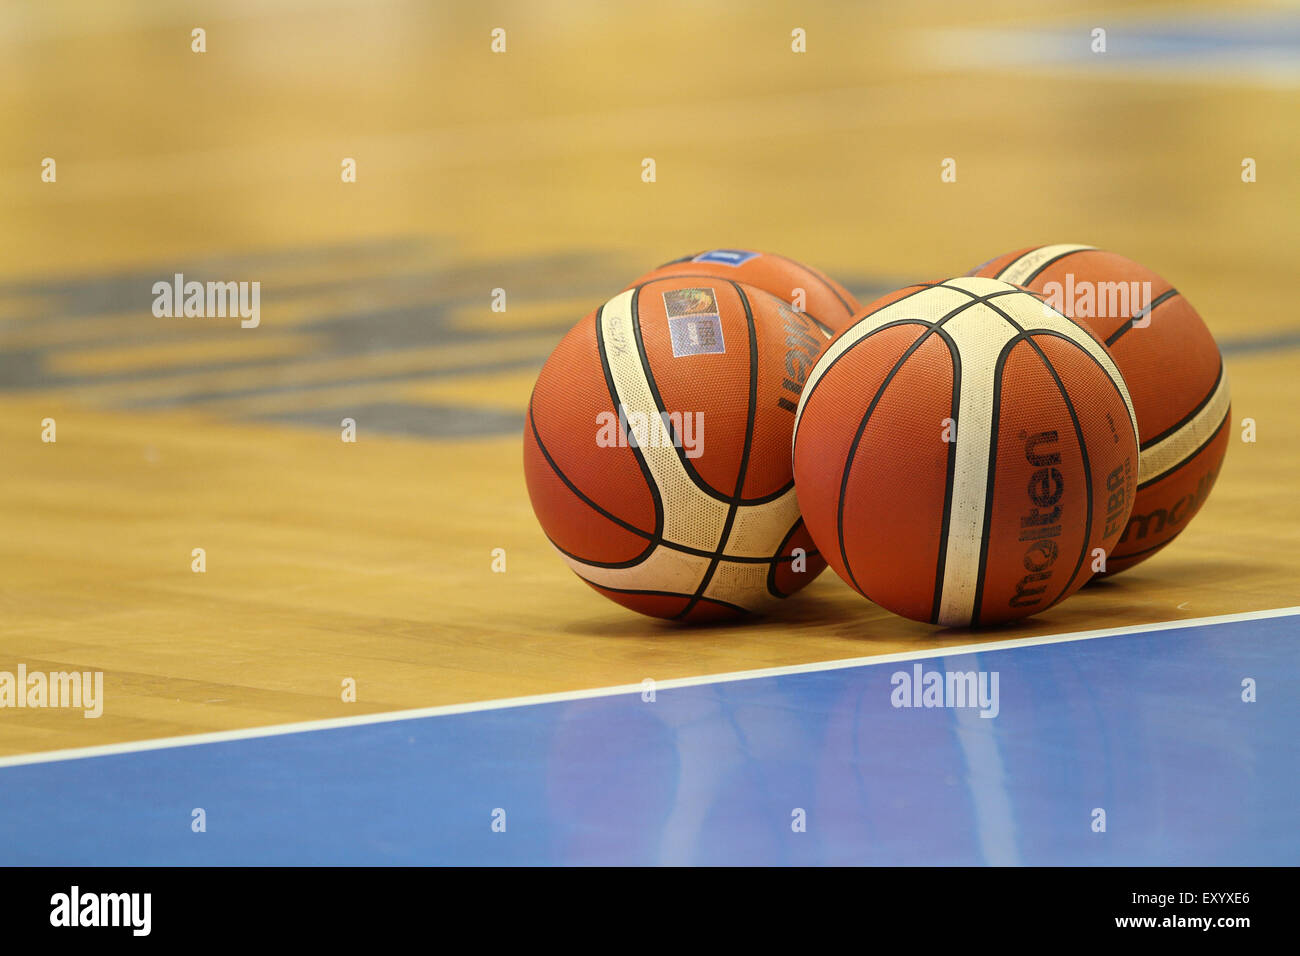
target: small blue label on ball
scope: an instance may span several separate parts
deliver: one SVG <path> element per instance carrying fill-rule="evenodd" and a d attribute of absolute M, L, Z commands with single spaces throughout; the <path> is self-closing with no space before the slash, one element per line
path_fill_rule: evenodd
<path fill-rule="evenodd" d="M 692 261 L 697 262 L 705 262 L 728 265 L 734 267 L 739 266 L 761 255 L 761 253 L 747 250 L 721 249 L 715 249 L 696 255 Z"/>

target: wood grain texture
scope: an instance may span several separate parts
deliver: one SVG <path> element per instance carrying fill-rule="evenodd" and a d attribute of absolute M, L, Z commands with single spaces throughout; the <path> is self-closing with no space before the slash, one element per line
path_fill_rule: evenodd
<path fill-rule="evenodd" d="M 654 16 L 575 3 L 566 17 L 523 3 L 449 9 L 421 3 L 333 4 L 327 16 L 294 2 L 234 5 L 223 19 L 175 3 L 138 4 L 120 20 L 69 2 L 28 3 L 0 13 L 0 352 L 17 364 L 24 349 L 60 348 L 42 383 L 18 385 L 18 364 L 0 368 L 0 670 L 104 670 L 107 700 L 102 718 L 55 710 L 0 710 L 0 755 L 598 686 L 1300 604 L 1300 392 L 1293 274 L 1300 200 L 1296 86 L 1221 75 L 1167 77 L 1117 66 L 946 68 L 927 55 L 936 28 L 1088 21 L 1089 6 L 1020 4 L 878 8 L 656 4 Z M 684 630 L 626 612 L 587 589 L 554 555 L 533 518 L 522 480 L 518 434 L 436 439 L 376 435 L 361 418 L 357 444 L 341 443 L 338 428 L 277 425 L 258 418 L 386 400 L 519 415 L 556 329 L 599 303 L 533 267 L 542 291 L 495 316 L 487 307 L 492 287 L 513 288 L 520 262 L 589 251 L 596 289 L 609 254 L 608 295 L 646 268 L 699 247 L 735 244 L 778 250 L 848 279 L 897 284 L 958 273 L 1010 248 L 1055 240 L 1087 242 L 1131 255 L 1172 279 L 1229 349 L 1235 432 L 1218 485 L 1202 513 L 1165 553 L 1029 622 L 974 634 L 916 625 L 867 604 L 829 572 L 767 619 L 745 626 Z M 371 261 L 360 251 L 269 268 L 260 329 L 196 324 L 160 342 L 147 291 L 112 314 L 34 323 L 33 310 L 66 278 L 134 273 L 163 279 L 187 263 L 392 238 L 417 239 Z M 475 371 L 485 346 L 475 342 L 321 357 L 313 318 L 334 307 L 371 308 L 366 283 L 419 272 L 447 259 L 477 299 L 456 300 L 450 325 L 463 331 L 499 321 L 491 346 L 516 365 Z M 303 295 L 277 308 L 276 291 L 344 272 L 360 286 Z M 420 308 L 419 285 L 384 285 L 384 306 Z M 508 28 L 509 53 L 488 53 L 491 27 Z M 789 53 L 791 27 L 808 29 L 809 53 Z M 208 54 L 189 52 L 191 27 L 207 27 Z M 339 182 L 342 157 L 357 158 L 359 182 Z M 58 183 L 39 182 L 43 156 L 57 158 Z M 657 158 L 659 182 L 640 182 L 644 156 Z M 1240 181 L 1244 156 L 1259 161 L 1259 182 Z M 39 441 L 43 418 L 58 420 L 57 444 Z M 957 159 L 958 182 L 939 182 L 944 157 Z M 506 548 L 508 572 L 491 573 L 491 550 Z M 1242 418 L 1257 420 L 1258 442 L 1239 440 Z M 207 549 L 207 573 L 190 572 L 194 547 Z M 357 680 L 357 703 L 341 702 L 343 679 Z"/>

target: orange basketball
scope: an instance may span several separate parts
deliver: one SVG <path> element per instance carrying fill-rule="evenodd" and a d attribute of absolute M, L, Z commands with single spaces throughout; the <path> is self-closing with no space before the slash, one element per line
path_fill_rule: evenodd
<path fill-rule="evenodd" d="M 758 609 L 803 587 L 825 567 L 803 527 L 793 487 L 790 452 L 795 409 L 805 374 L 827 338 L 811 319 L 762 291 L 726 279 L 688 277 L 650 280 L 617 295 L 567 333 L 543 367 L 531 397 L 524 437 L 525 476 L 534 510 L 548 538 L 571 569 L 596 590 L 631 609 L 653 616 L 686 620 L 716 619 Z"/>
<path fill-rule="evenodd" d="M 714 249 L 673 260 L 639 278 L 634 285 L 653 279 L 671 276 L 717 278 L 737 281 L 765 291 L 808 315 L 829 333 L 835 333 L 847 326 L 861 306 L 852 294 L 836 281 L 820 271 L 779 255 L 741 249 Z"/>
<path fill-rule="evenodd" d="M 1136 427 L 1125 384 L 1113 360 L 1090 333 L 1017 286 L 987 278 L 961 277 L 903 288 L 876 301 L 828 345 L 808 376 L 795 422 L 794 473 L 805 522 L 822 554 L 848 583 L 871 600 L 904 616 L 945 626 L 971 626 L 1001 622 L 1043 611 L 1074 592 L 1091 577 L 1098 554 L 1110 554 L 1129 517 L 1137 474 Z"/>
<path fill-rule="evenodd" d="M 1141 450 L 1138 488 L 1132 515 L 1105 571 L 1120 572 L 1152 556 L 1180 533 L 1205 502 L 1217 478 L 1229 441 L 1230 392 L 1221 354 L 1209 330 L 1187 300 L 1163 278 L 1128 258 L 1088 246 L 1062 244 L 1021 249 L 990 261 L 972 274 L 1001 278 L 1044 294 L 1048 302 L 1090 329 L 1105 342 L 1127 382 L 1137 417 Z"/>

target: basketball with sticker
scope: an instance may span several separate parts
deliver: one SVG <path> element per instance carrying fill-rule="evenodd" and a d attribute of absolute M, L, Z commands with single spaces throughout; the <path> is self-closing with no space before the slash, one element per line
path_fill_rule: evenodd
<path fill-rule="evenodd" d="M 524 436 L 525 477 L 534 511 L 558 555 L 588 585 L 618 603 L 647 615 L 689 621 L 727 618 L 757 611 L 807 585 L 825 566 L 802 523 L 789 459 L 795 408 L 786 352 L 793 337 L 808 351 L 822 346 L 828 337 L 816 323 L 765 292 L 733 280 L 694 276 L 647 280 L 612 298 L 568 332 L 544 365 L 531 396 Z"/>
<path fill-rule="evenodd" d="M 861 306 L 855 297 L 841 284 L 822 271 L 781 255 L 744 249 L 714 249 L 673 260 L 642 276 L 633 285 L 657 278 L 672 277 L 694 277 L 738 282 L 763 290 L 810 317 L 823 331 L 833 334 L 846 326 Z"/>

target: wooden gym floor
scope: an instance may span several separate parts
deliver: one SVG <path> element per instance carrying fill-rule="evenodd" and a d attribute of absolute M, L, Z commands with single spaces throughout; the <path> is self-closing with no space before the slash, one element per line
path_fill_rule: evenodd
<path fill-rule="evenodd" d="M 1089 4 L 691 4 L 334 2 L 142 3 L 126 6 L 20 0 L 0 15 L 0 669 L 104 671 L 104 715 L 34 708 L 0 713 L 0 756 L 586 688 L 1300 605 L 1300 326 L 1295 309 L 1300 93 L 1295 14 L 1271 5 L 1226 4 L 1190 18 L 1179 3 Z M 865 298 L 908 281 L 960 273 L 1007 249 L 1044 242 L 1087 242 L 1130 255 L 1169 277 L 1201 312 L 1227 355 L 1236 435 L 1210 502 L 1177 542 L 1153 560 L 1022 625 L 986 632 L 939 632 L 869 606 L 829 572 L 768 619 L 741 627 L 684 630 L 633 615 L 593 594 L 554 556 L 532 516 L 521 474 L 520 418 L 536 371 L 565 328 L 648 267 L 703 247 L 767 248 L 823 267 Z M 261 322 L 153 317 L 151 285 L 180 271 L 190 278 L 262 283 Z M 1107 29 L 1108 53 L 1088 51 L 1091 28 Z M 492 28 L 507 29 L 507 53 L 489 52 Z M 339 441 L 342 418 L 357 420 L 358 442 Z M 807 30 L 807 54 L 789 51 L 793 28 Z M 957 183 L 940 182 L 940 162 L 956 159 Z M 507 312 L 489 310 L 492 289 L 507 290 Z M 642 158 L 656 159 L 657 182 L 641 182 Z M 206 29 L 206 53 L 191 52 L 192 28 Z M 191 572 L 192 549 L 206 549 L 206 573 Z M 1257 442 L 1240 441 L 1242 419 L 1256 421 Z M 57 443 L 41 442 L 42 420 L 57 422 Z M 356 159 L 357 183 L 340 181 L 346 157 Z M 1241 181 L 1243 158 L 1256 160 L 1257 182 Z M 56 160 L 57 181 L 41 181 L 43 158 Z M 505 549 L 507 572 L 492 573 L 494 548 Z M 356 680 L 356 702 L 341 700 L 345 679 Z"/>

